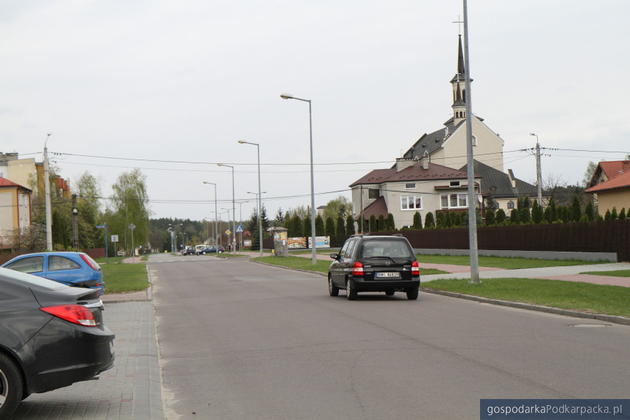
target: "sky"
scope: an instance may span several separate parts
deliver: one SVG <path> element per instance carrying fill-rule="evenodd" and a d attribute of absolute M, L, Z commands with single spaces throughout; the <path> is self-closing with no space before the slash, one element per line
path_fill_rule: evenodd
<path fill-rule="evenodd" d="M 237 144 L 241 138 L 261 145 L 263 201 L 269 214 L 310 203 L 308 104 L 279 98 L 282 92 L 312 100 L 314 157 L 316 206 L 322 205 L 369 170 L 384 167 L 410 147 L 423 133 L 435 131 L 451 116 L 451 79 L 456 72 L 457 18 L 463 14 L 461 0 L 330 1 L 282 0 L 0 0 L 0 92 L 0 152 L 16 152 L 41 159 L 41 153 L 46 133 L 52 133 L 48 146 L 60 174 L 73 182 L 86 170 L 98 178 L 103 197 L 111 195 L 111 186 L 122 172 L 139 167 L 146 176 L 152 217 L 214 218 L 213 189 L 202 181 L 218 183 L 219 210 L 232 207 L 232 171 L 212 163 L 235 162 L 235 199 L 244 201 L 236 210 L 245 220 L 255 207 L 252 192 L 257 192 L 256 147 Z M 577 1 L 561 0 L 470 0 L 469 9 L 472 110 L 505 140 L 505 151 L 535 146 L 531 131 L 538 134 L 542 147 L 584 149 L 592 152 L 546 151 L 542 161 L 543 178 L 579 183 L 589 161 L 624 159 L 624 153 L 604 153 L 600 151 L 630 151 L 629 86 L 623 76 L 630 66 L 628 49 L 630 2 L 626 0 Z M 526 181 L 535 181 L 535 159 L 527 153 L 506 154 L 505 165 Z M 69 154 L 149 159 L 154 162 L 73 156 Z M 205 164 L 156 162 L 160 160 L 201 162 Z"/>

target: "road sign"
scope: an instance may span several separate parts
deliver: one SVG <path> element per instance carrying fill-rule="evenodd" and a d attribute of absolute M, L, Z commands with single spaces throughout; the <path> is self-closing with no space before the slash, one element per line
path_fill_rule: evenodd
<path fill-rule="evenodd" d="M 228 228 L 225 232 L 226 235 L 230 235 L 232 233 Z"/>
<path fill-rule="evenodd" d="M 118 243 L 119 241 L 119 236 L 117 235 L 112 234 L 111 237 L 111 242 L 114 243 Z"/>
<path fill-rule="evenodd" d="M 242 233 L 243 231 L 243 227 L 242 225 L 238 225 L 236 228 L 236 233 Z"/>
<path fill-rule="evenodd" d="M 106 225 L 96 225 L 95 227 L 98 229 L 102 229 L 106 228 Z"/>
<path fill-rule="evenodd" d="M 134 230 L 136 227 L 136 225 L 132 223 L 133 224 L 129 224 L 129 226 L 128 226 L 130 230 Z"/>

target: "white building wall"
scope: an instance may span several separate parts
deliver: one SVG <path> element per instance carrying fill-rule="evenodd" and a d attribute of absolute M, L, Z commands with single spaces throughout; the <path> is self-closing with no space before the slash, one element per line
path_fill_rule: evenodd
<path fill-rule="evenodd" d="M 476 118 L 472 118 L 473 136 L 475 136 L 477 145 L 473 147 L 476 160 L 503 172 L 503 140 L 498 136 L 483 123 Z M 464 123 L 443 143 L 441 150 L 435 152 L 432 156 L 432 162 L 438 164 L 453 168 L 458 169 L 467 164 L 466 131 Z"/>

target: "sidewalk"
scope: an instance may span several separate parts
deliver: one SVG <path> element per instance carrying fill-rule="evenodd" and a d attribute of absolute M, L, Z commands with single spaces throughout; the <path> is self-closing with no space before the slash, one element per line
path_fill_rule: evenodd
<path fill-rule="evenodd" d="M 106 325 L 117 335 L 114 343 L 116 356 L 114 367 L 100 375 L 100 380 L 94 381 L 80 382 L 68 387 L 42 394 L 32 394 L 20 406 L 12 419 L 16 420 L 45 419 L 163 419 L 161 395 L 161 384 L 154 324 L 154 309 L 151 302 L 114 303 L 106 303 L 104 317 Z"/>

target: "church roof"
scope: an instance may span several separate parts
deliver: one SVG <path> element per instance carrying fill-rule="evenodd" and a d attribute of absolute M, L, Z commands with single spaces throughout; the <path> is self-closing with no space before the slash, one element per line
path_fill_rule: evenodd
<path fill-rule="evenodd" d="M 537 193 L 537 187 L 533 185 L 512 176 L 515 181 L 515 187 L 513 188 L 510 180 L 510 176 L 505 173 L 474 159 L 474 171 L 475 177 L 481 177 L 481 193 L 484 195 L 490 195 L 495 198 L 504 198 L 524 196 L 535 196 Z M 467 172 L 467 164 L 459 170 Z"/>
<path fill-rule="evenodd" d="M 421 158 L 426 150 L 430 155 L 441 148 L 443 143 L 454 133 L 459 126 L 466 121 L 461 121 L 457 124 L 453 125 L 453 117 L 445 123 L 445 127 L 443 128 L 428 134 L 427 133 L 423 134 L 403 156 L 405 159 Z"/>

